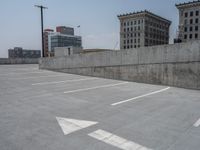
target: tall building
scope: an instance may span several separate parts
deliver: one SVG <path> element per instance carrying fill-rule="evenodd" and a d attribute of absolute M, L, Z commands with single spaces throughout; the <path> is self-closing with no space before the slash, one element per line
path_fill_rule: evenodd
<path fill-rule="evenodd" d="M 45 29 L 44 32 L 44 57 L 48 57 L 50 55 L 49 50 L 48 44 L 49 46 L 48 42 L 49 44 L 48 36 L 55 31 L 51 29 Z"/>
<path fill-rule="evenodd" d="M 58 26 L 57 28 L 56 26 L 56 31 L 55 33 L 52 29 L 48 29 L 44 30 L 44 34 L 45 48 L 45 57 L 50 56 L 54 56 L 54 52 L 56 47 L 69 47 L 69 46 L 73 47 L 82 48 L 82 40 L 81 36 L 78 36 L 74 35 L 74 28 L 62 26 Z"/>
<path fill-rule="evenodd" d="M 200 38 L 200 0 L 186 3 L 176 4 L 176 6 L 179 11 L 179 28 L 178 39 L 175 41 L 185 42 L 193 40 L 199 40 Z"/>
<path fill-rule="evenodd" d="M 9 49 L 8 52 L 8 57 L 11 58 L 40 58 L 41 56 L 41 51 L 39 50 L 30 50 L 24 49 L 20 47 L 16 47 L 13 49 Z"/>
<path fill-rule="evenodd" d="M 167 44 L 169 43 L 169 31 L 171 23 L 171 21 L 145 10 L 145 11 L 120 15 L 118 17 L 120 21 L 120 48 L 121 50 L 126 49 L 139 48 L 137 47 L 149 46 Z"/>
<path fill-rule="evenodd" d="M 62 26 L 58 26 L 57 28 L 56 26 L 56 32 L 58 32 L 62 34 L 70 35 L 74 35 L 74 28 Z"/>

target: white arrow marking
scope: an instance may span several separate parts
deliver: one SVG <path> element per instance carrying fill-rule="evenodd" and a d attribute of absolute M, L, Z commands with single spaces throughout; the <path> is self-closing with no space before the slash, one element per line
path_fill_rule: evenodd
<path fill-rule="evenodd" d="M 57 120 L 65 136 L 66 135 L 76 131 L 81 130 L 81 129 L 86 128 L 93 125 L 97 124 L 98 122 L 87 121 L 83 120 L 79 120 L 66 118 L 56 117 Z"/>
<path fill-rule="evenodd" d="M 89 134 L 88 134 L 89 136 L 101 141 L 105 142 L 106 143 L 116 147 L 123 150 L 151 150 L 151 149 L 145 147 L 134 142 L 130 141 L 127 140 L 118 136 L 103 130 L 100 130 L 100 129 L 96 131 Z"/>
<path fill-rule="evenodd" d="M 196 127 L 199 127 L 200 125 L 200 119 L 198 120 L 197 120 L 195 124 L 192 126 Z"/>

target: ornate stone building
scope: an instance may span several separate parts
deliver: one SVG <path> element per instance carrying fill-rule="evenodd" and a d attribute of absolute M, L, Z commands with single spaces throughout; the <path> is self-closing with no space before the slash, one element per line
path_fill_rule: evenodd
<path fill-rule="evenodd" d="M 200 0 L 186 3 L 176 4 L 176 6 L 179 11 L 179 26 L 178 41 L 183 42 L 185 42 L 193 40 L 199 40 L 200 38 Z"/>
<path fill-rule="evenodd" d="M 145 10 L 145 11 L 120 15 L 118 17 L 120 21 L 120 49 L 129 49 L 142 47 L 147 46 L 160 45 L 169 43 L 169 30 L 171 23 L 171 21 Z"/>

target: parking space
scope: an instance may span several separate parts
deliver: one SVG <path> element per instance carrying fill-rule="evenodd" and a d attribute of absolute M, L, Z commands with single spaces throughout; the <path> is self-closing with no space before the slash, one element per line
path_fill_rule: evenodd
<path fill-rule="evenodd" d="M 117 149 L 130 150 L 141 150 L 145 149 L 158 150 L 186 150 L 199 149 L 200 145 L 200 108 L 200 92 L 197 90 L 191 90 L 165 86 L 145 84 L 92 77 L 69 74 L 43 70 L 39 70 L 37 65 L 2 65 L 0 68 L 0 146 L 2 150 L 20 150 L 24 149 L 33 150 L 37 149 L 44 150 L 67 150 L 113 150 Z"/>

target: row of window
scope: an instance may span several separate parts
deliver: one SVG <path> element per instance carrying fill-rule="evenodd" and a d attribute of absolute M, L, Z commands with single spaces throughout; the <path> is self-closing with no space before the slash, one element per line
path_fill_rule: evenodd
<path fill-rule="evenodd" d="M 122 23 L 122 27 L 123 25 L 126 26 L 133 25 L 134 23 L 134 25 L 143 23 L 143 20 L 136 20 L 134 21 L 129 21 Z"/>
<path fill-rule="evenodd" d="M 128 45 L 126 46 L 125 44 L 124 49 L 130 49 L 134 47 L 135 48 L 139 48 L 141 46 L 139 45 Z"/>
<path fill-rule="evenodd" d="M 129 34 L 124 34 L 124 38 L 133 37 L 134 34 L 134 37 L 140 37 L 140 33 L 133 33 L 135 34 L 131 33 Z"/>
<path fill-rule="evenodd" d="M 187 34 L 184 35 L 184 39 L 198 39 L 198 37 L 199 37 L 197 33 L 193 34 L 195 35 L 191 34 L 187 35 Z"/>
<path fill-rule="evenodd" d="M 124 44 L 125 44 L 128 43 L 126 44 L 133 43 L 133 39 L 129 39 L 131 40 L 124 40 Z M 134 43 L 140 43 L 140 39 L 134 39 Z"/>
<path fill-rule="evenodd" d="M 197 18 L 195 19 L 190 19 L 189 22 L 191 24 L 195 23 L 198 24 L 199 23 L 199 19 Z M 188 20 L 186 18 L 184 21 L 185 26 L 186 25 L 188 24 Z"/>
<path fill-rule="evenodd" d="M 199 16 L 199 10 L 195 11 L 185 12 L 185 17 L 189 17 L 187 16 L 193 17 L 195 13 L 196 16 Z"/>
<path fill-rule="evenodd" d="M 133 31 L 133 27 L 129 28 L 124 28 L 124 32 L 126 32 Z M 138 27 L 134 27 L 134 31 L 137 31 L 141 29 L 141 27 L 139 25 Z"/>
<path fill-rule="evenodd" d="M 192 25 L 191 27 L 185 27 L 184 30 L 185 32 L 192 31 L 193 31 L 194 28 L 194 31 L 198 31 L 199 29 L 198 25 L 197 27 L 196 25 L 193 29 Z"/>

